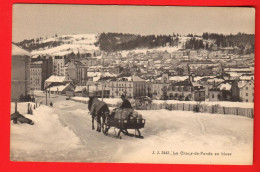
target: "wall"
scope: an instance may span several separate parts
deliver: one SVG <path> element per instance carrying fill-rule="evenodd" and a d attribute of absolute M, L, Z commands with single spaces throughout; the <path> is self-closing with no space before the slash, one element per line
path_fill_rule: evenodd
<path fill-rule="evenodd" d="M 29 67 L 30 61 L 30 57 L 28 56 L 12 56 L 12 62 L 11 81 L 11 99 L 12 101 L 19 100 L 20 96 L 22 95 L 26 95 L 29 93 L 30 89 L 30 65 Z"/>

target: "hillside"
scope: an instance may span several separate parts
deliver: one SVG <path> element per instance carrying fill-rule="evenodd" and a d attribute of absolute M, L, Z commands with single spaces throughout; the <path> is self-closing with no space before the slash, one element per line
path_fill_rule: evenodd
<path fill-rule="evenodd" d="M 94 44 L 97 40 L 98 35 L 92 34 L 79 34 L 77 35 L 71 35 L 55 36 L 51 38 L 47 38 L 47 39 L 40 38 L 29 40 L 25 40 L 21 42 L 17 43 L 17 45 L 31 52 L 34 58 L 35 57 L 39 55 L 61 56 L 62 56 L 73 53 L 75 54 L 79 53 L 81 54 L 94 51 L 98 51 L 99 47 L 95 46 Z"/>
<path fill-rule="evenodd" d="M 56 35 L 50 38 L 39 38 L 28 40 L 26 40 L 16 43 L 19 46 L 31 52 L 33 57 L 49 55 L 52 56 L 62 56 L 67 55 L 72 53 L 77 54 L 82 54 L 93 53 L 98 51 L 100 53 L 102 51 L 110 53 L 115 52 L 121 52 L 124 57 L 129 51 L 141 52 L 144 53 L 148 50 L 151 51 L 165 51 L 172 52 L 176 51 L 180 49 L 194 49 L 196 50 L 201 49 L 212 50 L 216 50 L 220 48 L 232 47 L 236 49 L 236 53 L 241 54 L 249 54 L 254 52 L 254 34 L 245 34 L 239 33 L 235 35 L 227 35 L 211 33 L 204 33 L 200 36 L 189 34 L 186 36 L 175 34 L 171 35 L 140 35 L 134 34 L 112 33 L 103 33 L 99 34 L 86 34 L 68 35 L 58 36 Z"/>

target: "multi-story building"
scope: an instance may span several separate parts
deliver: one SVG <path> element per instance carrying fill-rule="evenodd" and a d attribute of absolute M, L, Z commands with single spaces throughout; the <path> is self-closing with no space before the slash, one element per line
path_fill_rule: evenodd
<path fill-rule="evenodd" d="M 66 61 L 65 57 L 61 56 L 57 56 L 53 57 L 53 75 L 62 76 L 66 75 L 65 74 L 65 67 Z"/>
<path fill-rule="evenodd" d="M 170 99 L 185 100 L 192 100 L 193 98 L 193 93 L 194 89 L 192 84 L 187 78 L 187 80 L 174 83 L 171 84 L 168 88 L 168 95 Z"/>
<path fill-rule="evenodd" d="M 42 61 L 37 61 L 39 62 L 34 62 L 30 64 L 30 80 L 31 90 L 40 90 L 42 89 L 41 87 L 43 78 L 42 80 Z"/>
<path fill-rule="evenodd" d="M 21 95 L 26 96 L 29 94 L 30 88 L 30 68 L 31 54 L 28 52 L 22 49 L 14 44 L 12 44 L 12 63 L 11 82 L 11 100 L 14 101 L 19 100 Z"/>
<path fill-rule="evenodd" d="M 85 85 L 87 81 L 87 71 L 88 73 L 87 69 L 88 69 L 87 65 L 85 65 L 79 61 L 72 61 L 74 62 L 70 62 L 66 65 L 67 67 L 67 76 L 72 80 L 74 84 L 83 85 Z"/>
<path fill-rule="evenodd" d="M 240 81 L 238 84 L 239 90 L 240 100 L 244 102 L 254 102 L 254 83 L 251 79 L 250 81 Z"/>
<path fill-rule="evenodd" d="M 124 95 L 129 98 L 133 98 L 143 96 L 145 96 L 146 92 L 145 84 L 145 80 L 141 79 L 140 77 L 136 76 L 132 75 L 134 76 L 126 77 L 116 78 L 113 82 L 111 79 L 110 84 L 110 97 L 120 97 L 123 95 Z"/>
<path fill-rule="evenodd" d="M 152 84 L 151 91 L 153 95 L 153 98 L 157 99 L 161 99 L 163 95 L 165 96 L 167 95 L 167 91 L 169 86 L 169 78 L 168 74 L 164 73 L 161 77 L 153 81 Z"/>
<path fill-rule="evenodd" d="M 52 75 L 52 69 L 53 69 L 52 65 L 52 60 L 50 57 L 49 59 L 45 59 L 41 61 L 34 62 L 30 64 L 30 78 L 31 90 L 43 90 L 44 88 L 44 81 L 49 77 Z"/>

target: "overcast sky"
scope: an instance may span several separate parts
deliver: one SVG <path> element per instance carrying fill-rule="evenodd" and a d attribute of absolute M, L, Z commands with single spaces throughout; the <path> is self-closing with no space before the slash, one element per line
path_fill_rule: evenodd
<path fill-rule="evenodd" d="M 255 12 L 254 8 L 224 7 L 178 7 L 142 6 L 109 6 L 105 5 L 101 6 L 87 5 L 54 5 L 32 4 L 15 4 L 13 7 L 13 41 L 19 41 L 26 39 L 41 37 L 51 37 L 57 33 L 58 35 L 69 34 L 99 33 L 104 32 L 118 32 L 144 34 L 170 34 L 175 33 L 184 34 L 193 33 L 200 34 L 205 32 L 230 34 L 231 33 L 235 34 L 239 32 L 251 33 L 255 33 Z"/>

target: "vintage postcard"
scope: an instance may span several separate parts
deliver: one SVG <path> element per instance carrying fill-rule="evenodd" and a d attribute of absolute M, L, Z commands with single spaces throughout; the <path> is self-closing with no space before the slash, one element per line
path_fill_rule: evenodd
<path fill-rule="evenodd" d="M 255 9 L 248 7 L 198 7 L 87 5 L 13 4 L 12 53 L 10 161 L 55 162 L 140 163 L 173 164 L 202 164 L 251 165 L 253 161 L 254 88 L 255 40 Z"/>

